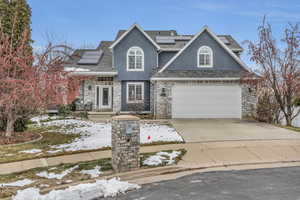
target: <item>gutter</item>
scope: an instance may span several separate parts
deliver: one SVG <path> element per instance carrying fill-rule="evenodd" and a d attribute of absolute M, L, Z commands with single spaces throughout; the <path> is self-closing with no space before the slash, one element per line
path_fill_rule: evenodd
<path fill-rule="evenodd" d="M 190 77 L 191 78 L 187 77 L 155 77 L 150 79 L 152 80 L 150 81 L 158 81 L 162 80 L 163 81 L 198 81 L 196 80 L 203 81 L 217 80 L 221 81 L 223 80 L 227 81 L 240 80 L 240 78 L 239 77 L 217 78 L 202 78 L 194 77 L 196 78 Z"/>
<path fill-rule="evenodd" d="M 74 75 L 88 76 L 92 75 L 107 76 L 114 76 L 119 74 L 116 72 L 97 72 L 81 71 L 81 72 L 79 71 L 77 72 L 72 72 L 69 74 Z"/>

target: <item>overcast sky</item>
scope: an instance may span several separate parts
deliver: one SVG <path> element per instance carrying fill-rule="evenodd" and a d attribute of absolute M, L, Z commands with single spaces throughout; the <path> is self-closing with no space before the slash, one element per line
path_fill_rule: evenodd
<path fill-rule="evenodd" d="M 87 46 L 97 46 L 101 40 L 113 40 L 116 34 L 119 29 L 126 29 L 134 23 L 138 23 L 144 30 L 170 29 L 177 30 L 179 34 L 195 34 L 205 25 L 209 26 L 211 30 L 217 34 L 230 34 L 240 43 L 246 40 L 255 40 L 257 37 L 257 26 L 261 23 L 263 15 L 267 15 L 268 21 L 272 24 L 275 36 L 280 38 L 284 29 L 288 22 L 296 23 L 300 21 L 300 0 L 194 0 L 88 0 L 28 0 L 32 10 L 32 23 L 34 47 L 39 48 L 44 45 L 48 35 L 52 35 L 60 42 L 65 41 L 76 47 Z M 251 66 L 253 65 L 249 60 L 245 50 L 243 58 L 246 63 Z"/>

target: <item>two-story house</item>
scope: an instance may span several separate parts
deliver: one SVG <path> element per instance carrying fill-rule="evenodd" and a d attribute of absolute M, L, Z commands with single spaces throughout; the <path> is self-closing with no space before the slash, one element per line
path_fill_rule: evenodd
<path fill-rule="evenodd" d="M 243 50 L 239 44 L 229 35 L 216 35 L 206 26 L 202 28 L 200 32 L 194 35 L 180 35 L 174 30 L 143 30 L 139 25 L 134 24 L 127 30 L 120 30 L 114 41 L 102 41 L 97 49 L 75 50 L 73 57 L 64 68 L 73 70 L 74 75 L 88 76 L 81 87 L 80 98 L 83 104 L 92 104 L 92 110 L 100 112 L 119 112 L 140 111 L 152 113 L 158 118 L 241 118 L 251 114 L 256 102 L 254 91 L 240 82 L 241 77 L 249 71 L 239 57 Z"/>

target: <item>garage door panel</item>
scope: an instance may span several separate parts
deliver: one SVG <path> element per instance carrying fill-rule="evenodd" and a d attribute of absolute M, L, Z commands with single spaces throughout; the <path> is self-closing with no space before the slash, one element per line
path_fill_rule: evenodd
<path fill-rule="evenodd" d="M 241 89 L 239 85 L 223 86 L 214 85 L 208 86 L 193 86 L 186 85 L 182 86 L 174 86 L 172 94 L 173 92 L 172 114 L 173 118 L 241 118 Z"/>

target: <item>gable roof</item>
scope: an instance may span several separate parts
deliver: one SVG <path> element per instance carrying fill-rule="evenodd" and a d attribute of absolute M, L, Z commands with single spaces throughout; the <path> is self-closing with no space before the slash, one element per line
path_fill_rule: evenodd
<path fill-rule="evenodd" d="M 180 51 L 186 44 L 186 43 L 194 37 L 194 35 L 179 35 L 176 30 L 144 30 L 145 33 L 151 37 L 153 41 L 157 43 L 159 46 L 161 51 Z M 237 52 L 241 52 L 244 50 L 243 49 L 235 39 L 230 35 L 217 35 L 217 37 L 222 38 L 226 38 L 229 43 L 225 43 L 225 45 L 229 47 L 232 51 Z M 174 44 L 170 44 L 160 43 L 157 42 L 157 37 L 167 37 L 176 38 Z M 127 31 L 125 30 L 119 30 L 116 36 L 115 40 L 117 40 Z M 177 38 L 183 38 L 181 37 L 190 38 L 183 40 Z"/>
<path fill-rule="evenodd" d="M 144 30 L 145 33 L 149 35 L 152 39 L 154 42 L 155 40 L 157 35 L 158 36 L 176 36 L 178 35 L 176 30 Z M 115 40 L 119 39 L 127 30 L 119 30 L 116 36 Z"/>
<path fill-rule="evenodd" d="M 197 38 L 204 32 L 207 31 L 213 38 L 215 40 L 229 53 L 231 57 L 239 63 L 246 71 L 250 71 L 247 66 L 232 50 L 221 41 L 219 37 L 212 32 L 208 27 L 209 26 L 204 26 L 199 33 L 194 36 L 180 51 L 165 64 L 158 72 L 159 73 L 163 72 L 168 66 L 174 62 L 176 58 L 180 56 Z"/>
<path fill-rule="evenodd" d="M 112 49 L 127 35 L 135 28 L 137 28 L 151 43 L 158 49 L 160 49 L 159 45 L 147 34 L 145 32 L 139 25 L 135 23 L 136 24 L 134 24 L 123 34 L 116 40 L 113 43 L 109 48 Z"/>

